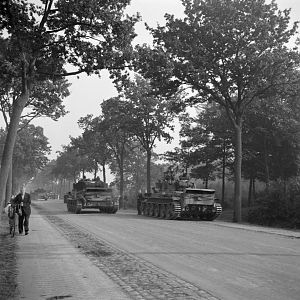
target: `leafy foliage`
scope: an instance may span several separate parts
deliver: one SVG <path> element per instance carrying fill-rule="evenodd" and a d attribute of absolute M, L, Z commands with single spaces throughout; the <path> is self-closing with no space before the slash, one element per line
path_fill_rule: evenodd
<path fill-rule="evenodd" d="M 130 81 L 125 89 L 124 94 L 128 114 L 130 117 L 128 121 L 129 125 L 129 131 L 139 143 L 144 151 L 147 153 L 147 189 L 150 194 L 151 190 L 151 161 L 152 151 L 155 146 L 155 142 L 162 139 L 169 143 L 172 138 L 168 131 L 168 130 L 173 130 L 172 119 L 173 121 L 173 114 L 170 108 L 169 102 L 163 97 L 153 93 L 149 82 L 140 76 L 136 75 L 134 81 Z"/>
<path fill-rule="evenodd" d="M 55 167 L 51 170 L 52 176 L 53 174 L 55 178 L 62 178 L 72 180 L 75 182 L 76 180 L 79 176 L 83 166 L 82 159 L 78 154 L 78 150 L 74 148 L 69 145 L 68 146 L 64 146 L 64 151 L 60 152 L 55 162 Z"/>
<path fill-rule="evenodd" d="M 271 180 L 287 180 L 298 174 L 299 164 L 298 156 L 300 144 L 299 136 L 300 112 L 300 105 L 298 100 L 299 90 L 294 88 L 292 95 L 284 96 L 279 96 L 265 99 L 253 103 L 246 116 L 244 130 L 244 173 L 245 177 L 257 178 L 262 181 L 267 182 Z"/>
<path fill-rule="evenodd" d="M 217 1 L 201 0 L 197 1 L 189 0 L 182 0 L 185 10 L 185 18 L 177 19 L 171 15 L 166 14 L 166 26 L 159 26 L 155 29 L 149 28 L 154 38 L 154 48 L 145 45 L 137 47 L 138 59 L 136 69 L 140 71 L 145 78 L 150 78 L 154 88 L 167 95 L 175 94 L 182 88 L 190 88 L 191 92 L 184 97 L 182 102 L 192 104 L 208 101 L 217 103 L 224 108 L 229 119 L 235 131 L 235 221 L 241 221 L 241 182 L 242 150 L 242 127 L 246 111 L 253 101 L 283 92 L 286 87 L 299 83 L 299 73 L 295 70 L 299 67 L 300 57 L 297 49 L 288 49 L 287 44 L 297 31 L 297 22 L 290 26 L 289 10 L 279 11 L 274 1 L 269 4 L 259 0 L 244 0 L 240 1 L 226 0 Z"/>
<path fill-rule="evenodd" d="M 34 86 L 39 82 L 50 80 L 54 82 L 64 76 L 78 74 L 83 72 L 87 74 L 98 73 L 103 69 L 123 69 L 131 58 L 132 48 L 130 44 L 135 35 L 133 26 L 139 17 L 124 16 L 124 11 L 130 0 L 117 0 L 107 1 L 97 0 L 79 1 L 75 0 L 41 1 L 42 6 L 22 0 L 13 0 L 6 3 L 0 13 L 0 20 L 4 21 L 0 34 L 0 64 L 1 70 L 0 83 L 4 82 L 7 87 L 17 81 L 21 82 L 21 94 L 13 101 L 10 125 L 8 129 L 7 139 L 2 158 L 0 174 L 0 190 L 1 198 L 4 198 L 6 184 L 20 117 L 24 108 L 28 102 Z M 0 207 L 5 203 L 1 200 Z M 67 65 L 69 70 L 65 70 Z"/>
<path fill-rule="evenodd" d="M 18 188 L 18 185 L 23 182 L 27 182 L 36 175 L 38 171 L 42 169 L 48 162 L 47 156 L 50 152 L 50 148 L 48 144 L 48 139 L 44 136 L 42 127 L 37 127 L 31 124 L 32 125 L 27 125 L 24 129 L 19 132 L 17 139 L 13 157 L 13 163 L 14 183 L 15 189 Z M 1 135 L 1 140 L 3 145 L 6 136 L 6 132 L 2 130 Z"/>
<path fill-rule="evenodd" d="M 53 82 L 49 80 L 47 80 L 40 82 L 33 87 L 28 101 L 25 106 L 25 109 L 22 116 L 21 115 L 22 126 L 26 126 L 28 124 L 34 119 L 41 117 L 49 117 L 54 120 L 58 120 L 62 116 L 66 114 L 65 108 L 62 102 L 64 98 L 70 94 L 68 89 L 69 85 L 65 79 L 61 79 Z M 11 84 L 13 85 L 3 86 L 0 89 L 0 108 L 7 127 L 9 126 L 11 116 L 14 102 L 16 101 L 22 92 L 21 84 L 17 80 Z"/>
<path fill-rule="evenodd" d="M 294 181 L 288 189 L 283 187 L 277 183 L 277 187 L 274 187 L 269 194 L 264 194 L 257 198 L 256 205 L 249 212 L 248 221 L 252 223 L 269 226 L 295 228 L 300 228 L 300 192 L 299 185 Z"/>

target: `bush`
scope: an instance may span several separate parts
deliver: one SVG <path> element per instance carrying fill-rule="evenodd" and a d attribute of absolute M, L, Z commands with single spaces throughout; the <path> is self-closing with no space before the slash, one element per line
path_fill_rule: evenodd
<path fill-rule="evenodd" d="M 282 227 L 287 228 L 300 228 L 300 187 L 296 184 L 290 184 L 286 192 L 283 191 L 286 190 L 279 185 L 270 192 L 262 194 L 258 197 L 255 204 L 255 208 L 249 209 L 248 220 L 251 223 L 268 226 Z"/>

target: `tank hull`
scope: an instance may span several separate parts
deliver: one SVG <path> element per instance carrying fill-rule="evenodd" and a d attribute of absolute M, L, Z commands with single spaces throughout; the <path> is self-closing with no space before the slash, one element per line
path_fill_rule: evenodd
<path fill-rule="evenodd" d="M 214 221 L 222 212 L 222 206 L 214 200 L 214 192 L 204 190 L 197 190 L 189 189 L 188 192 L 174 192 L 170 194 L 146 194 L 141 201 L 141 211 L 144 216 L 156 217 L 164 219 L 198 220 Z"/>

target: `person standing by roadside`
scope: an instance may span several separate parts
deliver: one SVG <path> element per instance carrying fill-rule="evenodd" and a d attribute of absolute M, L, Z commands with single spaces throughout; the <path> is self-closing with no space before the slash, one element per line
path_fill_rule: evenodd
<path fill-rule="evenodd" d="M 23 227 L 25 231 L 25 235 L 27 235 L 29 231 L 29 219 L 31 212 L 31 203 L 30 194 L 26 193 L 25 191 L 25 187 L 22 187 L 17 195 L 14 200 L 15 203 L 20 205 L 21 210 L 19 216 L 19 225 L 18 223 L 19 229 L 19 233 L 22 234 L 23 232 Z"/>

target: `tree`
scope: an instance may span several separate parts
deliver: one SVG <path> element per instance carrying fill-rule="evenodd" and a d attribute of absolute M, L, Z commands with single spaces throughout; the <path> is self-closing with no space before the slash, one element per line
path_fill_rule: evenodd
<path fill-rule="evenodd" d="M 22 182 L 27 182 L 33 178 L 37 173 L 38 170 L 40 170 L 47 164 L 48 160 L 47 156 L 50 152 L 50 148 L 48 143 L 48 139 L 44 136 L 43 132 L 43 128 L 31 124 L 19 132 L 14 150 L 13 161 L 13 176 L 16 187 Z"/>
<path fill-rule="evenodd" d="M 61 79 L 54 82 L 47 80 L 39 82 L 33 87 L 28 101 L 25 105 L 23 114 L 19 117 L 22 122 L 22 128 L 28 124 L 34 119 L 41 117 L 48 117 L 56 121 L 59 118 L 67 113 L 63 104 L 63 99 L 69 95 L 69 91 L 68 89 L 70 85 L 66 79 Z M 7 129 L 9 126 L 13 104 L 20 95 L 21 93 L 21 84 L 17 81 L 4 83 L 0 88 L 0 109 Z"/>
<path fill-rule="evenodd" d="M 189 165 L 201 165 L 192 171 L 198 178 L 202 178 L 207 185 L 209 179 L 214 179 L 216 174 L 221 173 L 222 181 L 222 202 L 224 202 L 226 169 L 232 164 L 233 140 L 233 131 L 230 126 L 230 122 L 226 116 L 225 110 L 218 107 L 213 103 L 207 103 L 206 105 L 202 105 L 196 117 L 192 118 L 187 117 L 183 120 L 183 124 L 180 132 L 181 142 L 181 146 L 185 149 L 189 149 Z"/>
<path fill-rule="evenodd" d="M 299 169 L 298 155 L 299 147 L 299 117 L 300 113 L 299 96 L 299 87 L 296 87 L 284 96 L 273 97 L 265 101 L 255 101 L 247 112 L 245 121 L 244 132 L 244 147 L 246 151 L 244 159 L 244 171 L 248 178 L 258 179 L 266 183 L 266 189 L 268 193 L 271 180 L 281 180 L 286 182 L 289 178 L 296 176 Z"/>
<path fill-rule="evenodd" d="M 74 152 L 78 158 L 77 162 L 78 166 L 82 173 L 82 177 L 83 175 L 84 177 L 86 172 L 90 172 L 95 170 L 95 162 L 93 158 L 89 155 L 90 153 L 88 149 L 88 145 L 84 142 L 83 136 L 80 136 L 75 138 L 71 137 L 71 141 L 69 145 L 68 146 L 72 152 L 73 150 Z"/>
<path fill-rule="evenodd" d="M 111 157 L 111 153 L 103 135 L 103 132 L 97 130 L 99 118 L 95 118 L 91 115 L 87 115 L 87 116 L 80 118 L 78 122 L 79 127 L 83 129 L 84 131 L 82 135 L 83 141 L 85 146 L 85 150 L 89 157 L 93 158 L 95 165 L 95 177 L 97 176 L 96 173 L 98 170 L 98 163 L 102 168 L 102 172 L 103 182 L 107 183 L 106 182 L 106 166 L 109 162 Z"/>
<path fill-rule="evenodd" d="M 235 131 L 235 182 L 234 221 L 241 222 L 241 177 L 242 155 L 242 127 L 245 113 L 252 102 L 282 90 L 284 85 L 299 81 L 299 77 L 294 71 L 299 65 L 299 55 L 297 51 L 289 49 L 286 45 L 296 32 L 297 24 L 289 28 L 289 10 L 279 11 L 274 1 L 269 4 L 262 0 L 243 0 L 239 1 L 229 0 L 200 0 L 196 1 L 188 0 L 182 0 L 185 7 L 185 19 L 176 19 L 171 15 L 166 15 L 166 25 L 150 30 L 154 38 L 154 50 L 146 46 L 138 46 L 139 60 L 136 67 L 147 78 L 151 78 L 154 86 L 168 94 L 172 94 L 178 91 L 179 87 L 190 87 L 193 92 L 186 98 L 186 102 L 193 103 L 208 101 L 214 101 L 225 109 Z"/>
<path fill-rule="evenodd" d="M 56 160 L 55 165 L 52 169 L 52 173 L 55 177 L 56 178 L 61 178 L 70 179 L 74 181 L 75 183 L 79 176 L 82 169 L 81 163 L 80 162 L 81 158 L 78 155 L 78 151 L 74 148 L 69 145 L 63 147 L 63 151 L 58 153 L 60 154 L 59 155 Z"/>
<path fill-rule="evenodd" d="M 156 141 L 163 139 L 168 142 L 172 139 L 170 135 L 167 131 L 167 129 L 173 129 L 172 122 L 173 117 L 169 107 L 169 103 L 162 97 L 152 95 L 151 86 L 148 81 L 137 75 L 134 81 L 131 81 L 123 94 L 128 102 L 127 109 L 130 118 L 129 122 L 130 126 L 129 130 L 131 131 L 147 154 L 147 192 L 151 194 L 151 172 L 150 168 L 151 164 L 151 155 Z"/>
<path fill-rule="evenodd" d="M 40 170 L 38 170 L 36 175 L 35 176 L 30 182 L 28 185 L 28 189 L 32 191 L 37 190 L 47 191 L 51 190 L 52 184 L 55 179 L 54 175 L 53 175 L 52 171 L 55 166 L 56 161 L 55 160 L 51 160 Z"/>
<path fill-rule="evenodd" d="M 137 147 L 132 147 L 132 150 L 126 155 L 124 163 L 124 173 L 126 188 L 126 194 L 131 201 L 130 205 L 131 204 L 136 204 L 135 199 L 136 201 L 138 193 L 142 193 L 146 191 L 147 185 L 147 156 L 145 152 L 140 145 L 135 146 Z M 151 166 L 151 182 L 156 182 L 156 180 L 163 177 L 163 167 L 156 162 L 159 157 L 154 153 L 152 153 Z M 119 169 L 114 162 L 110 166 L 112 172 L 116 178 L 120 178 Z"/>
<path fill-rule="evenodd" d="M 131 150 L 132 146 L 132 133 L 129 131 L 131 118 L 128 114 L 127 107 L 127 103 L 119 98 L 121 97 L 114 97 L 105 101 L 101 104 L 102 112 L 102 116 L 98 119 L 98 123 L 95 128 L 96 131 L 100 133 L 103 137 L 106 144 L 109 150 L 116 162 L 119 170 L 120 180 L 119 178 L 120 186 L 119 184 L 120 196 L 120 206 L 124 205 L 123 204 L 124 194 L 124 162 L 126 157 Z"/>
<path fill-rule="evenodd" d="M 131 55 L 131 48 L 130 44 L 135 35 L 133 27 L 138 18 L 128 16 L 124 17 L 123 12 L 130 0 L 95 1 L 91 0 L 84 1 L 42 0 L 43 7 L 20 0 L 12 0 L 7 2 L 4 9 L 0 11 L 0 21 L 4 20 L 0 35 L 0 65 L 1 69 L 0 80 L 13 82 L 16 78 L 22 83 L 20 96 L 13 102 L 11 118 L 1 164 L 0 177 L 0 195 L 1 201 L 0 210 L 2 210 L 4 202 L 5 187 L 17 132 L 20 117 L 24 108 L 30 97 L 33 86 L 39 81 L 50 80 L 54 81 L 68 75 L 80 74 L 84 72 L 88 74 L 97 73 L 106 68 L 111 70 L 124 67 Z M 67 72 L 65 66 L 68 64 L 76 69 Z M 7 38 L 2 36 L 4 32 L 8 34 Z"/>
<path fill-rule="evenodd" d="M 14 150 L 12 171 L 13 171 L 14 186 L 13 191 L 18 191 L 20 186 L 22 182 L 29 182 L 37 173 L 40 170 L 47 164 L 48 160 L 47 156 L 50 152 L 50 148 L 48 144 L 48 139 L 44 136 L 42 127 L 37 126 L 37 127 L 31 124 L 25 127 L 19 132 Z M 1 145 L 5 140 L 6 132 L 2 130 L 1 135 Z"/>
<path fill-rule="evenodd" d="M 40 82 L 32 88 L 32 92 L 28 102 L 26 103 L 24 112 L 20 117 L 21 125 L 18 130 L 19 133 L 24 128 L 34 119 L 41 117 L 49 117 L 54 120 L 56 120 L 60 117 L 66 114 L 65 108 L 62 102 L 63 98 L 69 95 L 69 91 L 68 89 L 69 85 L 65 79 L 53 81 L 47 80 Z M 12 110 L 12 105 L 21 94 L 21 85 L 19 81 L 15 79 L 13 82 L 3 80 L 0 89 L 0 107 L 5 123 L 7 130 L 9 127 Z M 9 176 L 7 181 L 6 194 L 6 202 L 11 198 L 12 180 L 12 163 L 10 163 L 10 167 Z"/>

